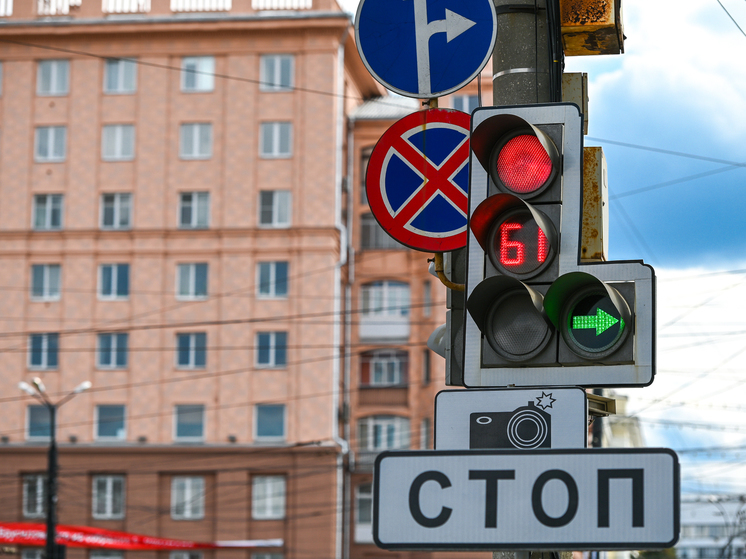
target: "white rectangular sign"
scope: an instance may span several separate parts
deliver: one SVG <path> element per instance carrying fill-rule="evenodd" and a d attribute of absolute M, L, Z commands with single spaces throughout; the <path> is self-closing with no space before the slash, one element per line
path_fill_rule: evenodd
<path fill-rule="evenodd" d="M 486 389 L 448 390 L 439 392 L 435 399 L 435 448 L 439 450 L 573 448 L 585 448 L 587 444 L 587 398 L 584 390 L 580 388 L 554 388 L 535 389 Z"/>
<path fill-rule="evenodd" d="M 438 550 L 495 549 L 573 550 L 654 549 L 672 547 L 679 538 L 679 466 L 676 454 L 670 449 L 603 449 L 480 451 L 417 451 L 383 452 L 378 456 L 375 466 L 373 534 L 377 545 L 385 549 Z"/>

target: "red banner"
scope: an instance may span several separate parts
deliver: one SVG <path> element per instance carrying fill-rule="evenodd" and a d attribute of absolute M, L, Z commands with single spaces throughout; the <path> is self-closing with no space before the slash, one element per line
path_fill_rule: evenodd
<path fill-rule="evenodd" d="M 160 538 L 83 526 L 56 525 L 56 542 L 70 547 L 99 548 L 125 550 L 177 550 L 231 548 L 283 547 L 283 539 L 221 541 L 209 543 Z M 46 525 L 39 523 L 0 523 L 0 544 L 12 544 L 43 547 L 46 541 Z"/>

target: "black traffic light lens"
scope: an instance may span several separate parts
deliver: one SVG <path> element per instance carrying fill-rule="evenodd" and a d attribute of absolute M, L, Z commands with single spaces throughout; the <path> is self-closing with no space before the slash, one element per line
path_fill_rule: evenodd
<path fill-rule="evenodd" d="M 534 194 L 546 185 L 553 173 L 553 162 L 549 155 L 536 136 L 528 134 L 520 134 L 505 142 L 493 158 L 496 172 L 500 182 L 510 191 L 520 195 Z"/>
<path fill-rule="evenodd" d="M 509 212 L 498 218 L 492 226 L 488 238 L 487 252 L 492 263 L 499 272 L 518 278 L 526 278 L 537 274 L 551 262 L 555 252 L 550 242 L 530 211 L 526 208 L 520 208 Z"/>
<path fill-rule="evenodd" d="M 625 321 L 621 313 L 616 307 L 609 296 L 603 289 L 584 291 L 569 302 L 566 311 L 564 337 L 570 348 L 580 356 L 589 358 L 604 357 L 612 353 L 621 346 L 627 335 L 630 327 Z"/>
<path fill-rule="evenodd" d="M 551 336 L 551 330 L 541 313 L 537 310 L 527 292 L 523 289 L 507 291 L 494 302 L 489 312 L 483 331 L 486 338 L 491 347 L 503 358 L 513 361 L 520 361 L 532 358 L 545 347 Z"/>

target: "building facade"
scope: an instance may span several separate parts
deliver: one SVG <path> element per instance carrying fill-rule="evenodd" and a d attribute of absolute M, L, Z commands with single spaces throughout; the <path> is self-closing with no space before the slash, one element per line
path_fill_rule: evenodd
<path fill-rule="evenodd" d="M 170 559 L 323 559 L 391 555 L 372 546 L 370 521 L 372 457 L 385 448 L 432 448 L 433 396 L 444 387 L 443 360 L 427 351 L 424 340 L 444 319 L 445 290 L 428 271 L 427 254 L 411 252 L 388 238 L 371 218 L 362 189 L 366 159 L 379 136 L 396 119 L 418 107 L 395 100 L 367 101 L 385 93 L 360 62 L 349 17 L 331 0 L 0 0 L 0 387 L 0 522 L 43 522 L 47 449 L 51 432 L 48 410 L 16 387 L 39 377 L 54 402 L 88 379 L 94 386 L 58 408 L 56 436 L 60 449 L 58 522 L 196 541 L 282 539 L 282 547 L 171 553 Z M 122 552 L 69 548 L 69 558 L 109 559 L 166 556 L 166 552 Z M 41 548 L 20 548 L 23 559 L 39 559 Z"/>

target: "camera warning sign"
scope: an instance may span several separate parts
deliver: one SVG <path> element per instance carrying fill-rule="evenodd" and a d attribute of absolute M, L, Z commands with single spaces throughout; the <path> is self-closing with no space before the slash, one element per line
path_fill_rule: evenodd
<path fill-rule="evenodd" d="M 672 450 L 638 448 L 602 449 L 416 451 L 382 452 L 375 461 L 373 532 L 375 543 L 384 549 L 437 550 L 498 549 L 575 550 L 654 549 L 672 547 L 679 538 L 679 462 Z"/>
<path fill-rule="evenodd" d="M 537 389 L 490 389 L 446 390 L 438 393 L 435 400 L 435 448 L 439 450 L 492 449 L 520 449 L 585 448 L 587 439 L 587 401 L 585 392 L 580 388 L 554 388 Z"/>

